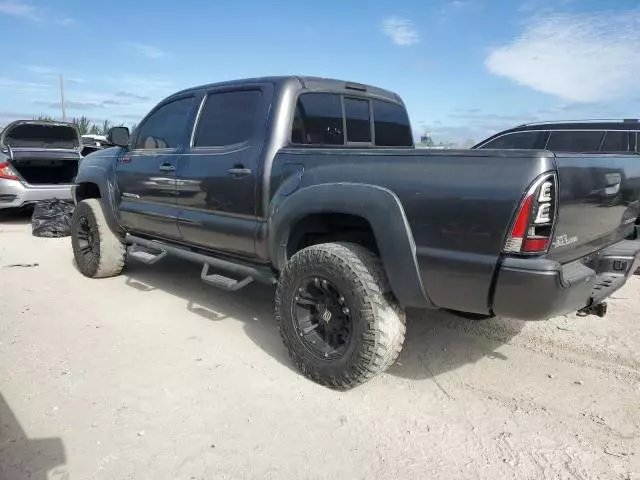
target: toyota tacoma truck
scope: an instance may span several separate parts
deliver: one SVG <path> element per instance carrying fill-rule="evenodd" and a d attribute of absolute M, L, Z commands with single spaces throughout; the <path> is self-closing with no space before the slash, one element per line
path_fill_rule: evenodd
<path fill-rule="evenodd" d="M 57 198 L 63 200 L 71 200 L 71 188 L 81 159 L 80 148 L 80 136 L 75 125 L 71 123 L 34 120 L 19 120 L 8 125 L 0 136 L 0 209 L 17 208 L 33 204 L 41 200 Z"/>
<path fill-rule="evenodd" d="M 275 313 L 284 343 L 295 365 L 310 379 L 332 388 L 349 389 L 386 370 L 397 358 L 405 337 L 405 308 L 445 309 L 480 317 L 496 315 L 527 320 L 540 320 L 571 312 L 605 315 L 605 299 L 624 284 L 639 263 L 640 242 L 626 240 L 638 215 L 640 163 L 628 156 L 583 156 L 532 150 L 485 150 L 429 151 L 415 149 L 406 109 L 399 95 L 376 87 L 329 79 L 289 76 L 234 81 L 186 89 L 163 100 L 147 115 L 131 136 L 124 126 L 109 131 L 109 142 L 116 146 L 87 155 L 81 164 L 73 191 L 76 207 L 72 223 L 72 248 L 80 273 L 96 279 L 120 274 L 127 256 L 151 264 L 169 255 L 202 264 L 201 280 L 218 288 L 235 292 L 253 281 L 275 284 Z"/>

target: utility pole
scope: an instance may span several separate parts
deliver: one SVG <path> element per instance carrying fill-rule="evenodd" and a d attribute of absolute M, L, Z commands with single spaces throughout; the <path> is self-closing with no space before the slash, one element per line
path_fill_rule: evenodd
<path fill-rule="evenodd" d="M 64 98 L 64 86 L 63 77 L 64 76 L 60 75 L 60 85 L 61 105 L 62 117 L 62 121 L 66 121 L 65 96 Z"/>

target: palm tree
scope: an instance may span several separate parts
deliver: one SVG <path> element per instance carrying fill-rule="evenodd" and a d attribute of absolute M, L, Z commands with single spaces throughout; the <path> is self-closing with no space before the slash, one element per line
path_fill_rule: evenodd
<path fill-rule="evenodd" d="M 109 130 L 113 125 L 111 121 L 107 119 L 105 119 L 100 130 L 100 134 L 104 135 L 108 135 L 107 134 Z"/>
<path fill-rule="evenodd" d="M 74 123 L 77 127 L 80 134 L 81 135 L 85 135 L 90 132 L 89 131 L 91 126 L 91 123 L 89 119 L 85 116 L 80 116 L 82 117 L 75 117 L 72 119 L 72 123 Z"/>

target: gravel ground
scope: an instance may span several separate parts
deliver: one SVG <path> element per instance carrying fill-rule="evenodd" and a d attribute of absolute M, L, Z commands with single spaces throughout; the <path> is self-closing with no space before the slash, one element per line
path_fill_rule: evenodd
<path fill-rule="evenodd" d="M 32 238 L 27 216 L 11 216 L 0 223 L 0 480 L 45 479 L 382 479 L 553 479 L 640 479 L 640 277 L 635 277 L 611 299 L 607 318 L 566 316 L 532 324 L 503 319 L 471 322 L 440 312 L 410 312 L 406 346 L 397 364 L 386 374 L 354 390 L 342 394 L 313 384 L 293 370 L 280 340 L 272 314 L 273 289 L 255 285 L 230 295 L 200 283 L 198 266 L 170 259 L 149 267 L 130 261 L 123 276 L 102 280 L 86 280 L 74 268 L 69 239 Z"/>

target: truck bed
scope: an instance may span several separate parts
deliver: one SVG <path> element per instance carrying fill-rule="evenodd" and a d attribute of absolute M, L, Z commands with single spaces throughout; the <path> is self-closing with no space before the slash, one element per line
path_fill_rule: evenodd
<path fill-rule="evenodd" d="M 274 161 L 270 187 L 272 201 L 278 202 L 279 191 L 289 192 L 294 182 L 296 189 L 337 181 L 378 185 L 392 191 L 401 202 L 414 238 L 416 254 L 424 287 L 433 303 L 439 307 L 488 314 L 491 310 L 492 287 L 510 225 L 532 178 L 549 171 L 558 171 L 559 209 L 554 238 L 548 257 L 565 263 L 587 255 L 621 240 L 632 231 L 640 196 L 640 164 L 634 156 L 588 156 L 579 165 L 547 151 L 487 150 L 462 150 L 434 151 L 414 149 L 311 149 L 285 148 L 279 152 Z M 299 181 L 295 172 L 304 171 Z"/>

